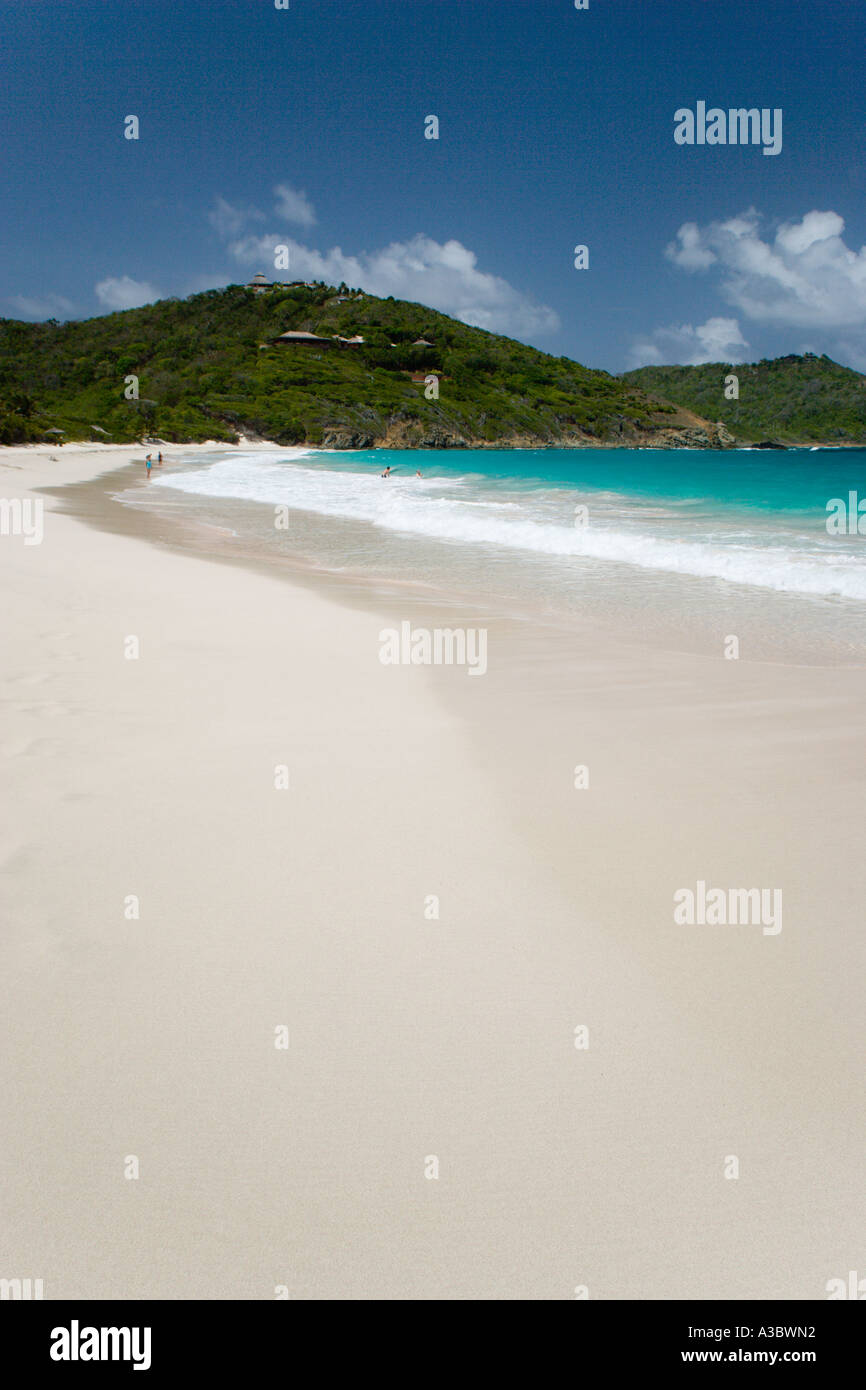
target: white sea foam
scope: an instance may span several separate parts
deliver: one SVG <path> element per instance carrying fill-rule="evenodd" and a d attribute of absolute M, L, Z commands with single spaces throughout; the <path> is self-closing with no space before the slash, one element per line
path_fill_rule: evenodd
<path fill-rule="evenodd" d="M 299 448 L 275 453 L 238 454 L 204 468 L 154 478 L 151 485 L 214 498 L 244 500 L 368 523 L 386 531 L 422 536 L 448 543 L 488 546 L 583 561 L 597 560 L 772 589 L 866 601 L 866 561 L 852 551 L 814 537 L 803 537 L 756 523 L 753 531 L 728 530 L 723 541 L 721 531 L 682 537 L 671 534 L 673 513 L 620 497 L 615 509 L 607 492 L 608 513 L 600 523 L 576 528 L 572 523 L 574 492 L 553 490 L 513 492 L 506 499 L 490 497 L 491 479 L 459 479 L 392 475 L 387 481 L 370 472 L 305 467 L 302 461 L 310 452 Z M 663 533 L 652 535 L 652 522 L 664 517 Z M 489 495 L 478 496 L 483 481 Z M 475 496 L 460 495 L 470 489 Z"/>

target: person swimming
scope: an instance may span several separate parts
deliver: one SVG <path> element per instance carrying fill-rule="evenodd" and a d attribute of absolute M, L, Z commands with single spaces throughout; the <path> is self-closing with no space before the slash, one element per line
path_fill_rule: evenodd
<path fill-rule="evenodd" d="M 391 466 L 386 466 L 385 470 L 379 475 L 384 478 L 389 477 L 392 471 Z"/>

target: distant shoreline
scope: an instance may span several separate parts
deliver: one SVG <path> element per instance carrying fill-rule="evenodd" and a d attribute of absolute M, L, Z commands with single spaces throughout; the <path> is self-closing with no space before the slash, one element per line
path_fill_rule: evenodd
<path fill-rule="evenodd" d="M 267 439 L 243 437 L 234 442 L 214 440 L 187 442 L 164 439 L 154 444 L 138 442 L 110 444 L 72 438 L 62 445 L 32 442 L 0 446 L 0 459 L 6 460 L 17 454 L 25 453 L 30 456 L 48 456 L 62 449 L 71 452 L 95 454 L 110 458 L 112 454 L 158 452 L 161 447 L 179 451 L 284 450 L 303 449 L 315 453 L 415 452 L 423 455 L 445 448 L 450 452 L 533 451 L 577 451 L 594 449 L 608 451 L 650 450 L 718 453 L 743 451 L 788 452 L 805 449 L 840 450 L 865 450 L 866 443 L 847 441 L 831 443 L 823 440 L 745 442 L 722 446 L 692 444 L 595 441 L 563 441 L 553 442 L 527 439 L 465 442 L 461 444 L 374 443 L 369 445 L 338 445 L 300 441 L 289 445 Z"/>

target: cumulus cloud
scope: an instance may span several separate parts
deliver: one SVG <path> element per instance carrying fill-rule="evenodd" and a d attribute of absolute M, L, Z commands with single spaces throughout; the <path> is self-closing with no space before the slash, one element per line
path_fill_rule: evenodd
<path fill-rule="evenodd" d="M 161 297 L 160 291 L 145 282 L 139 282 L 125 275 L 121 277 L 109 277 L 97 283 L 95 287 L 96 296 L 103 306 L 112 311 L 130 309 L 154 302 Z"/>
<path fill-rule="evenodd" d="M 782 223 L 773 235 L 762 236 L 760 215 L 753 208 L 741 215 L 700 228 L 694 223 L 684 223 L 666 252 L 670 261 L 689 271 L 712 271 L 720 276 L 720 288 L 725 300 L 748 318 L 765 323 L 841 332 L 858 328 L 857 339 L 866 340 L 866 247 L 855 250 L 844 243 L 845 220 L 834 211 L 810 211 L 799 221 Z"/>
<path fill-rule="evenodd" d="M 274 189 L 277 200 L 275 207 L 277 215 L 286 220 L 305 227 L 312 227 L 316 222 L 315 212 L 304 191 L 295 190 L 290 184 L 277 184 Z"/>
<path fill-rule="evenodd" d="M 42 296 L 32 297 L 21 295 L 11 296 L 8 302 L 21 314 L 25 317 L 39 320 L 60 315 L 67 315 L 73 311 L 75 306 L 69 300 L 58 294 L 50 292 Z"/>
<path fill-rule="evenodd" d="M 378 251 L 347 254 L 338 246 L 324 251 L 309 247 L 280 233 L 240 235 L 252 217 L 262 218 L 256 209 L 244 210 L 219 197 L 209 221 L 227 239 L 230 253 L 245 267 L 274 274 L 276 246 L 288 246 L 290 270 L 279 272 L 286 278 L 351 284 L 376 295 L 418 301 L 490 331 L 526 337 L 549 335 L 560 327 L 556 312 L 514 289 L 505 279 L 478 269 L 476 254 L 455 239 L 442 243 L 420 233 L 406 241 L 394 242 Z M 274 186 L 276 215 L 307 229 L 316 223 L 315 211 L 306 193 L 285 182 Z"/>
<path fill-rule="evenodd" d="M 714 317 L 697 326 L 688 324 L 658 328 L 647 338 L 635 342 L 630 352 L 630 366 L 634 368 L 649 365 L 698 365 L 709 362 L 738 363 L 746 360 L 749 345 L 741 334 L 738 321 L 734 318 Z"/>
<path fill-rule="evenodd" d="M 208 220 L 222 238 L 237 237 L 250 223 L 265 221 L 265 214 L 255 206 L 236 205 L 219 195 L 215 198 L 213 208 L 208 214 Z M 275 199 L 274 209 L 276 216 L 307 228 L 316 224 L 316 217 L 314 209 L 305 192 L 294 189 L 289 183 L 279 183 L 272 188 Z"/>
<path fill-rule="evenodd" d="M 237 236 L 250 221 L 264 219 L 264 214 L 254 207 L 241 207 L 233 205 L 221 196 L 217 196 L 215 200 L 215 206 L 208 215 L 208 219 L 221 237 Z"/>
<path fill-rule="evenodd" d="M 553 334 L 559 327 L 559 318 L 551 308 L 534 302 L 500 277 L 478 269 L 476 254 L 456 240 L 440 243 L 420 232 L 407 241 L 395 242 L 377 251 L 350 255 L 337 246 L 323 253 L 276 234 L 259 237 L 251 236 L 234 241 L 228 248 L 240 263 L 265 270 L 274 266 L 274 247 L 285 244 L 289 248 L 290 270 L 287 277 L 337 284 L 344 282 L 382 297 L 392 296 L 422 303 L 489 331 L 523 337 Z"/>
<path fill-rule="evenodd" d="M 667 256 L 682 268 L 692 270 L 705 269 L 716 262 L 716 256 L 709 248 L 703 245 L 701 230 L 695 222 L 682 224 L 677 234 L 676 241 L 668 246 L 666 252 Z"/>

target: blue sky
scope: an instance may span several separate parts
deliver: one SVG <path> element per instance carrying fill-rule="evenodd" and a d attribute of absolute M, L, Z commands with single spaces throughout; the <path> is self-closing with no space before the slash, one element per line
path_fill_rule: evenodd
<path fill-rule="evenodd" d="M 377 293 L 415 299 L 477 324 L 611 371 L 653 361 L 747 360 L 812 349 L 866 370 L 866 90 L 862 77 L 866 15 L 858 0 L 590 0 L 586 11 L 565 0 L 296 0 L 284 12 L 261 0 L 5 0 L 0 13 L 2 159 L 0 163 L 0 315 L 23 318 L 82 317 L 273 272 L 273 245 L 291 246 L 291 278 L 343 279 Z M 675 144 L 674 112 L 703 100 L 709 106 L 783 109 L 783 150 L 767 157 L 760 146 Z M 130 113 L 140 118 L 140 139 L 125 140 L 123 122 Z M 589 246 L 589 269 L 573 268 L 576 244 Z M 439 117 L 439 140 L 424 139 L 425 116 Z"/>

